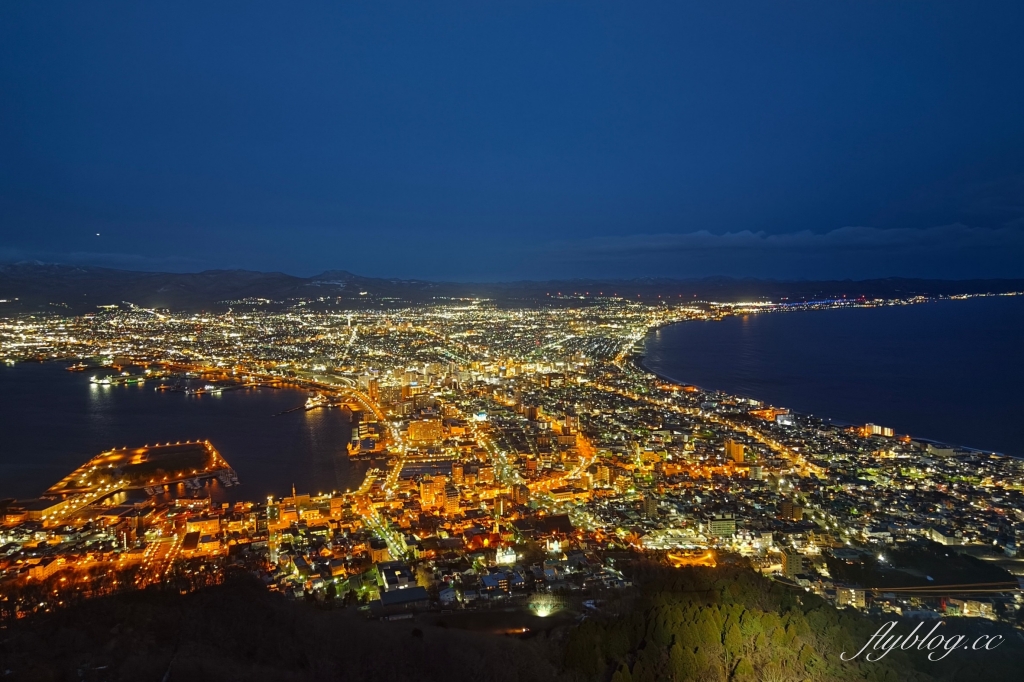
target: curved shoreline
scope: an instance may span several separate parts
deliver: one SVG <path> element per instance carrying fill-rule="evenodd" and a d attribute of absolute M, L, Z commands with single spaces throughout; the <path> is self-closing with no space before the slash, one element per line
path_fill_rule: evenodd
<path fill-rule="evenodd" d="M 837 427 L 857 426 L 861 423 L 825 416 L 819 416 L 811 412 L 791 409 L 782 404 L 775 404 L 756 395 L 746 395 L 725 389 L 709 388 L 693 382 L 684 380 L 653 368 L 648 363 L 647 345 L 651 342 L 653 333 L 666 328 L 697 321 L 710 322 L 720 322 L 729 317 L 737 317 L 734 312 L 715 319 L 702 320 L 684 319 L 653 325 L 645 331 L 642 342 L 645 350 L 641 353 L 631 353 L 626 360 L 639 371 L 660 381 L 680 387 L 687 386 L 692 387 L 705 394 L 717 393 L 734 398 L 745 400 L 756 400 L 762 404 L 786 409 L 792 414 L 815 418 Z M 978 448 L 959 444 L 959 440 L 947 439 L 936 439 L 913 435 L 909 430 L 901 434 L 921 443 L 944 445 L 966 452 L 1024 459 L 1024 455 L 1009 454 L 993 449 Z M 775 312 L 828 312 L 828 309 L 796 309 L 788 307 L 783 309 L 778 308 L 747 312 L 743 314 L 755 314 Z M 993 298 L 1001 295 L 992 294 L 987 296 L 975 296 L 965 299 L 946 297 L 908 303 L 915 306 L 919 303 L 958 300 L 970 300 L 976 298 Z M 890 306 L 852 305 L 834 308 L 830 310 L 849 310 L 853 308 L 874 308 Z"/>

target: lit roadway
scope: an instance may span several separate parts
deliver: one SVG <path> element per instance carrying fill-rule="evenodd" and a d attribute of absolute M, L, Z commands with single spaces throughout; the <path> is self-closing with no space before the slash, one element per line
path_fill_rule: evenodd
<path fill-rule="evenodd" d="M 478 427 L 474 429 L 474 436 L 477 442 L 484 447 L 488 453 L 495 468 L 496 476 L 503 485 L 510 486 L 524 482 L 519 473 L 508 461 L 508 453 L 498 448 L 489 437 L 484 433 L 482 428 Z"/>
<path fill-rule="evenodd" d="M 57 524 L 65 518 L 108 495 L 120 491 L 127 481 L 118 481 L 87 492 L 71 495 L 59 504 L 53 512 L 42 518 L 44 525 Z"/>
<path fill-rule="evenodd" d="M 532 482 L 527 485 L 532 493 L 547 492 L 553 489 L 564 485 L 571 480 L 579 479 L 584 471 L 593 463 L 597 455 L 596 450 L 581 433 L 577 433 L 577 449 L 580 456 L 580 460 L 576 467 L 568 471 L 537 481 Z"/>
<path fill-rule="evenodd" d="M 182 539 L 175 535 L 171 536 L 159 538 L 148 545 L 143 556 L 141 570 L 135 581 L 138 588 L 143 588 L 148 585 L 161 583 L 169 572 L 180 551 Z"/>
<path fill-rule="evenodd" d="M 377 536 L 384 540 L 387 544 L 391 558 L 398 559 L 404 558 L 405 554 L 400 537 L 397 532 L 383 522 L 375 509 L 369 507 L 363 516 L 364 520 Z"/>
<path fill-rule="evenodd" d="M 805 477 L 811 475 L 824 476 L 824 469 L 807 461 L 803 456 L 770 437 L 746 426 L 740 426 L 715 415 L 703 414 L 702 416 L 710 421 L 724 425 L 736 431 L 743 432 L 790 461 L 798 475 Z M 614 387 L 597 384 L 591 384 L 596 388 L 655 405 L 682 414 L 693 416 L 701 414 L 699 410 L 679 407 L 666 399 L 661 400 L 637 394 Z M 613 361 L 614 365 L 627 374 L 636 374 L 635 369 L 626 361 L 634 344 L 645 336 L 651 327 L 649 326 L 632 333 L 628 336 Z M 645 372 L 644 376 L 652 376 Z"/>
<path fill-rule="evenodd" d="M 802 454 L 796 452 L 768 436 L 747 426 L 741 426 L 719 416 L 702 412 L 698 409 L 679 407 L 667 399 L 658 399 L 624 390 L 616 387 L 599 384 L 592 384 L 595 388 L 620 395 L 637 401 L 644 402 L 681 414 L 692 416 L 700 416 L 712 422 L 726 426 L 732 430 L 744 433 L 767 447 L 789 461 L 797 474 L 803 477 L 814 475 L 819 477 L 824 475 L 824 468 L 807 461 Z"/>

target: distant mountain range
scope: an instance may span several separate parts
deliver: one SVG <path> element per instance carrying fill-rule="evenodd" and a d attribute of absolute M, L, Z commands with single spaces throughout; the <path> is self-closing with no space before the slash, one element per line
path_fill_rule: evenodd
<path fill-rule="evenodd" d="M 346 271 L 329 271 L 307 278 L 280 273 L 239 270 L 210 270 L 197 273 L 140 272 L 97 267 L 21 262 L 0 266 L 0 315 L 42 311 L 88 312 L 102 305 L 132 303 L 140 306 L 178 310 L 221 310 L 244 300 L 263 299 L 270 306 L 288 305 L 302 298 L 313 305 L 337 308 L 358 308 L 405 305 L 457 298 L 485 297 L 507 306 L 565 305 L 571 296 L 615 295 L 647 302 L 662 299 L 729 302 L 753 300 L 800 301 L 848 297 L 887 298 L 1024 291 L 1024 280 L 930 280 L 897 278 L 831 281 L 788 281 L 713 277 L 698 279 L 643 278 L 639 279 L 586 279 L 484 283 L 467 283 L 361 277 Z"/>

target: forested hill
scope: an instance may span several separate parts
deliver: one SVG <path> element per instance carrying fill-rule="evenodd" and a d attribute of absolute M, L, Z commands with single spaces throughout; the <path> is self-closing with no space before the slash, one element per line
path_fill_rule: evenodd
<path fill-rule="evenodd" d="M 1021 680 L 1024 672 L 1019 665 L 1024 645 L 1014 629 L 972 619 L 948 620 L 942 631 L 945 636 L 962 633 L 973 639 L 978 633 L 999 631 L 1007 638 L 1004 648 L 980 652 L 955 651 L 939 663 L 927 660 L 927 651 L 894 651 L 875 663 L 860 659 L 844 662 L 840 654 L 853 655 L 861 649 L 882 623 L 896 617 L 871 619 L 851 610 L 837 610 L 815 595 L 779 585 L 743 567 L 672 569 L 648 563 L 635 576 L 641 587 L 630 607 L 617 616 L 588 619 L 570 633 L 566 647 L 565 666 L 585 679 L 610 679 L 614 682 L 651 682 L 667 680 L 688 680 L 754 682 L 785 682 L 801 680 L 873 680 L 895 682 L 938 680 Z M 894 632 L 910 633 L 916 621 L 902 622 Z"/>
<path fill-rule="evenodd" d="M 597 613 L 585 608 L 586 619 L 556 618 L 521 637 L 457 628 L 457 614 L 423 614 L 412 620 L 385 622 L 368 620 L 363 612 L 330 604 L 297 602 L 269 592 L 247 574 L 182 597 L 175 589 L 128 593 L 81 603 L 61 611 L 7 623 L 0 631 L 0 679 L 126 682 L 270 682 L 482 682 L 597 682 L 695 681 L 778 682 L 873 680 L 898 682 L 1023 680 L 1021 640 L 1011 628 L 974 620 L 948 621 L 943 633 L 1002 632 L 1008 641 L 994 651 L 956 651 L 939 664 L 927 660 L 924 652 L 894 651 L 880 662 L 842 662 L 840 653 L 858 651 L 880 624 L 853 611 L 838 611 L 812 595 L 776 584 L 743 567 L 672 569 L 646 563 L 630 570 L 640 588 L 606 594 Z"/>
<path fill-rule="evenodd" d="M 319 301 L 322 305 L 345 309 L 431 303 L 466 297 L 489 298 L 500 305 L 519 306 L 580 304 L 581 298 L 616 296 L 643 301 L 671 300 L 732 302 L 754 300 L 801 301 L 841 298 L 892 298 L 1024 291 L 1024 280 L 930 280 L 894 278 L 866 280 L 808 281 L 786 281 L 713 277 L 698 279 L 644 278 L 638 279 L 589 279 L 484 283 L 443 282 L 409 279 L 364 277 L 345 271 L 328 271 L 312 277 L 299 277 L 283 273 L 236 270 L 213 270 L 195 273 L 142 272 L 83 266 L 21 262 L 0 266 L 0 315 L 45 311 L 82 313 L 96 310 L 97 306 L 130 303 L 143 307 L 190 311 L 222 310 L 241 301 L 259 301 L 261 306 L 285 306 L 300 301 Z"/>

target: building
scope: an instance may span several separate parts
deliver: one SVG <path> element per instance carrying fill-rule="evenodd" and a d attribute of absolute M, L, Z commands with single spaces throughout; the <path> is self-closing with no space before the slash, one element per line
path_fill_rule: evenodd
<path fill-rule="evenodd" d="M 429 607 L 430 603 L 429 595 L 423 586 L 414 586 L 404 589 L 381 593 L 380 599 L 375 603 L 371 604 L 371 611 L 377 611 L 387 614 L 418 610 Z"/>
<path fill-rule="evenodd" d="M 438 508 L 444 506 L 445 494 L 445 490 L 448 482 L 445 476 L 434 476 L 432 481 L 433 495 L 433 507 Z"/>
<path fill-rule="evenodd" d="M 30 500 L 17 502 L 17 506 L 25 513 L 25 517 L 30 521 L 45 521 L 57 515 L 63 508 L 63 501 L 59 500 L 44 498 Z"/>
<path fill-rule="evenodd" d="M 426 475 L 421 478 L 420 485 L 420 504 L 422 509 L 432 509 L 435 505 L 435 492 L 433 486 L 433 477 Z"/>
<path fill-rule="evenodd" d="M 454 485 L 448 484 L 444 490 L 444 510 L 445 514 L 452 515 L 457 514 L 460 510 L 459 491 Z"/>
<path fill-rule="evenodd" d="M 416 585 L 415 577 L 412 572 L 404 563 L 395 561 L 390 561 L 377 564 L 377 570 L 379 578 L 379 585 L 384 592 L 391 592 L 397 590 L 407 589 Z"/>
<path fill-rule="evenodd" d="M 864 426 L 863 430 L 864 436 L 876 436 L 893 437 L 894 432 L 892 428 L 885 427 L 869 423 Z"/>
<path fill-rule="evenodd" d="M 780 519 L 792 521 L 801 521 L 803 518 L 803 507 L 794 503 L 792 500 L 783 500 L 780 505 L 778 515 Z"/>
<path fill-rule="evenodd" d="M 443 429 L 441 419 L 424 419 L 414 421 L 409 424 L 408 433 L 409 442 L 413 446 L 425 446 L 434 445 L 440 442 L 443 438 Z"/>
<path fill-rule="evenodd" d="M 836 599 L 837 606 L 852 606 L 859 609 L 864 609 L 866 605 L 866 595 L 865 590 L 852 587 L 837 587 L 836 592 Z"/>
<path fill-rule="evenodd" d="M 785 414 L 777 414 L 775 418 L 775 422 L 779 425 L 784 426 L 793 426 L 796 424 L 794 415 L 787 413 Z"/>
<path fill-rule="evenodd" d="M 463 464 L 459 463 L 454 463 L 451 468 L 452 480 L 455 484 L 463 485 L 465 478 L 465 469 Z"/>
<path fill-rule="evenodd" d="M 736 521 L 733 514 L 718 514 L 707 520 L 708 535 L 715 537 L 730 537 L 736 534 Z"/>
<path fill-rule="evenodd" d="M 743 463 L 745 460 L 745 448 L 744 444 L 730 438 L 725 440 L 725 452 L 726 458 L 738 463 Z"/>
<path fill-rule="evenodd" d="M 515 504 L 524 505 L 529 502 L 530 494 L 529 488 L 524 484 L 520 484 L 512 487 L 512 499 Z"/>
<path fill-rule="evenodd" d="M 650 519 L 656 518 L 658 514 L 658 501 L 656 497 L 649 492 L 644 495 L 642 502 L 642 509 L 644 517 Z"/>
<path fill-rule="evenodd" d="M 957 537 L 957 533 L 949 528 L 943 527 L 931 527 L 928 532 L 930 539 L 942 545 L 954 545 L 961 544 L 961 539 Z"/>
<path fill-rule="evenodd" d="M 517 559 L 517 556 L 514 548 L 509 546 L 510 547 L 500 547 L 496 548 L 495 561 L 496 565 L 514 565 Z"/>
<path fill-rule="evenodd" d="M 389 561 L 391 558 L 387 543 L 385 541 L 378 538 L 374 538 L 370 540 L 370 558 L 373 563 L 379 563 Z"/>
<path fill-rule="evenodd" d="M 787 577 L 792 578 L 804 571 L 804 556 L 792 548 L 784 550 L 782 563 L 783 569 L 783 574 Z"/>
<path fill-rule="evenodd" d="M 33 566 L 29 570 L 29 577 L 33 579 L 41 581 L 50 577 L 59 570 L 61 564 L 56 557 L 46 557 Z"/>

